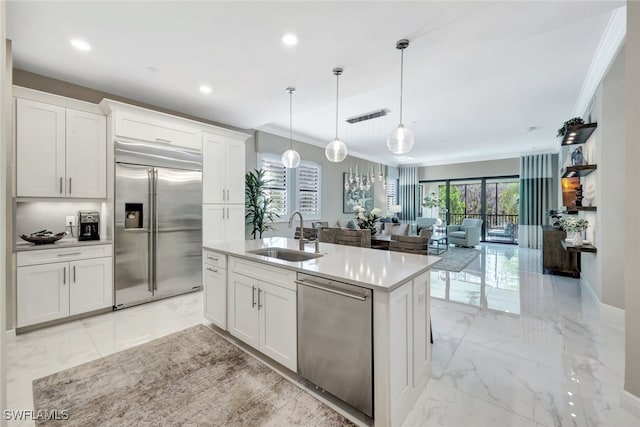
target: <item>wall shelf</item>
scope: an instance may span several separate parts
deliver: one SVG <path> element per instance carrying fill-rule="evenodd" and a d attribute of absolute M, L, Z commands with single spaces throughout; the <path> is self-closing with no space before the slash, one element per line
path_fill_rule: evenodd
<path fill-rule="evenodd" d="M 592 123 L 570 126 L 567 129 L 561 143 L 562 146 L 581 144 L 586 143 L 586 142 L 595 130 L 597 127 L 597 122 Z M 573 138 L 570 141 L 569 138 Z"/>
<path fill-rule="evenodd" d="M 568 252 L 578 252 L 595 253 L 597 252 L 597 248 L 590 244 L 585 244 L 577 246 L 574 245 L 565 241 L 566 240 L 562 240 L 561 243 L 563 248 Z"/>
<path fill-rule="evenodd" d="M 562 178 L 581 177 L 588 175 L 593 172 L 597 169 L 597 165 L 593 164 L 594 165 L 570 166 L 564 167 L 562 174 Z"/>
<path fill-rule="evenodd" d="M 572 206 L 567 209 L 567 213 L 570 214 L 575 214 L 579 212 L 580 211 L 597 211 L 597 207 L 595 206 Z"/>

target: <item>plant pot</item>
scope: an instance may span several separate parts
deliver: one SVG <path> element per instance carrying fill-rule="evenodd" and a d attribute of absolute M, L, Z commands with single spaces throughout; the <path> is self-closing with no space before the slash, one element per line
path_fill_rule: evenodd
<path fill-rule="evenodd" d="M 583 244 L 583 240 L 582 231 L 575 231 L 573 235 L 573 245 L 578 246 L 584 245 Z"/>

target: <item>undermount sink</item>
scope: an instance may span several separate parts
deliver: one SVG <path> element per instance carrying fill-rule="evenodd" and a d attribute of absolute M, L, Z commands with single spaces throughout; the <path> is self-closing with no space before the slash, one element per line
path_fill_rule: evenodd
<path fill-rule="evenodd" d="M 299 262 L 320 257 L 324 255 L 320 254 L 281 248 L 277 247 L 270 247 L 249 251 L 247 252 L 254 254 L 268 257 L 275 258 L 287 261 Z"/>

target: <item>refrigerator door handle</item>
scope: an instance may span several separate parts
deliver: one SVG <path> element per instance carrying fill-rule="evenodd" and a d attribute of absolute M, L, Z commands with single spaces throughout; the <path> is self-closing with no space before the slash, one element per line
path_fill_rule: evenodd
<path fill-rule="evenodd" d="M 154 191 L 153 197 L 154 203 L 154 229 L 155 237 L 154 235 L 153 258 L 154 274 L 153 287 L 154 291 L 157 291 L 157 282 L 156 278 L 157 268 L 156 262 L 157 254 L 157 246 L 159 234 L 159 216 L 157 202 L 158 171 L 158 169 L 154 167 L 154 183 L 153 187 Z"/>
<path fill-rule="evenodd" d="M 148 209 L 149 221 L 148 232 L 149 236 L 148 241 L 148 252 L 149 256 L 148 261 L 148 289 L 151 293 L 154 290 L 152 285 L 154 281 L 153 273 L 153 244 L 152 240 L 153 236 L 153 182 L 152 177 L 153 169 L 147 169 L 148 179 Z"/>

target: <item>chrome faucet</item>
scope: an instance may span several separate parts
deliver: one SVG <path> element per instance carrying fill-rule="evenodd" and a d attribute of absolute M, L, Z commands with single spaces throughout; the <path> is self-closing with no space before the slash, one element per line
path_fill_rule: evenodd
<path fill-rule="evenodd" d="M 291 215 L 289 221 L 289 228 L 292 228 L 293 221 L 294 217 L 297 213 L 300 219 L 300 235 L 299 250 L 304 252 L 305 244 L 303 225 L 303 219 L 302 214 L 298 211 L 294 211 Z"/>

